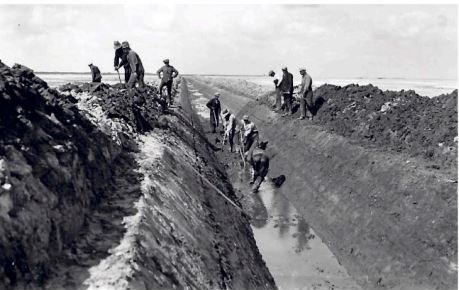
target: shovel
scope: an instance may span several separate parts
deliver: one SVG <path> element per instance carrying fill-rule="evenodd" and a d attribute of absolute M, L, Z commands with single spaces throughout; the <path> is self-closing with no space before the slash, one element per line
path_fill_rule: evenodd
<path fill-rule="evenodd" d="M 122 82 L 120 76 L 119 70 L 118 69 L 116 70 L 119 78 L 119 81 L 122 85 Z"/>

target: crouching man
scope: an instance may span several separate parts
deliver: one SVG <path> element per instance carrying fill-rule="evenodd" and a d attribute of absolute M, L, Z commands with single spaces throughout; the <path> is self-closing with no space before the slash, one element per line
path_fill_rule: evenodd
<path fill-rule="evenodd" d="M 257 192 L 261 184 L 264 180 L 268 172 L 269 168 L 269 162 L 270 160 L 266 152 L 267 141 L 263 141 L 259 143 L 258 148 L 255 148 L 250 156 L 249 162 L 252 166 L 252 179 L 250 184 L 253 184 L 252 190 L 254 193 Z"/>

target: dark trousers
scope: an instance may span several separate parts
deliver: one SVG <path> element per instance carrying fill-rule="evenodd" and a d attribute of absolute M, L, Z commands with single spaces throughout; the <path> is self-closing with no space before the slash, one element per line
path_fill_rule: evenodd
<path fill-rule="evenodd" d="M 233 150 L 234 140 L 235 131 L 235 127 L 233 127 L 230 131 L 227 138 L 228 138 L 228 140 L 230 147 L 231 151 Z"/>
<path fill-rule="evenodd" d="M 284 93 L 286 92 L 282 93 L 284 101 L 285 108 L 286 112 L 292 113 L 292 106 L 293 100 L 292 93 Z"/>
<path fill-rule="evenodd" d="M 247 136 L 246 141 L 244 145 L 244 152 L 248 152 L 256 140 L 258 142 L 259 135 L 258 132 L 253 132 Z"/>
<path fill-rule="evenodd" d="M 212 109 L 210 109 L 210 126 L 213 132 L 215 133 L 216 128 L 219 126 L 219 112 L 216 112 Z"/>
<path fill-rule="evenodd" d="M 161 81 L 159 88 L 160 92 L 161 99 L 163 97 L 163 93 L 162 93 L 164 85 L 165 87 L 166 85 L 168 99 L 170 104 L 172 104 L 172 97 L 171 93 L 172 93 L 173 80 L 168 80 L 170 81 L 164 82 Z"/>
<path fill-rule="evenodd" d="M 131 73 L 131 70 L 129 66 L 124 66 L 124 71 L 125 83 L 127 84 L 129 81 Z"/>
<path fill-rule="evenodd" d="M 253 175 L 252 180 L 254 184 L 253 185 L 252 190 L 257 192 L 260 186 L 267 174 L 269 169 L 269 159 L 267 156 L 260 154 L 256 154 L 258 155 L 253 156 L 251 162 L 252 163 Z"/>

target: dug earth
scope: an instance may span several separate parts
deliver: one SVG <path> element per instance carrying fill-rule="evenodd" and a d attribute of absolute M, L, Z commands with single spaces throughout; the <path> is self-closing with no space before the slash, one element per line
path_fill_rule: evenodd
<path fill-rule="evenodd" d="M 198 77 L 194 76 L 189 80 L 209 92 L 221 91 L 223 105 L 238 113 L 238 119 L 247 114 L 256 124 L 260 133 L 260 140 L 268 140 L 272 158 L 270 162 L 270 175 L 274 177 L 282 174 L 287 177 L 283 190 L 295 206 L 355 280 L 365 289 L 457 289 L 457 91 L 433 98 L 421 97 L 413 91 L 394 92 L 381 90 L 371 85 L 366 86 L 350 85 L 343 87 L 324 85 L 314 90 L 315 108 L 314 121 L 298 120 L 299 112 L 285 118 L 272 110 L 274 94 L 252 83 L 248 84 L 232 79 Z"/>
<path fill-rule="evenodd" d="M 216 159 L 210 145 L 190 120 L 190 106 L 185 103 L 168 114 L 162 114 L 155 87 L 149 86 L 144 90 L 134 92 L 138 97 L 130 100 L 122 87 L 102 84 L 81 84 L 63 86 L 60 91 L 50 88 L 27 67 L 16 64 L 13 68 L 0 64 L 0 289 L 221 289 L 277 289 L 273 279 L 257 249 L 248 218 L 216 191 L 223 193 L 231 201 L 235 196 L 224 170 Z"/>

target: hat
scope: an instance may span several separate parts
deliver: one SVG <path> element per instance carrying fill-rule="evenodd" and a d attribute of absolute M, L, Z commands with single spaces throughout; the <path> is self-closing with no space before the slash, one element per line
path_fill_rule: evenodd
<path fill-rule="evenodd" d="M 122 48 L 130 48 L 130 46 L 128 42 L 127 41 L 123 41 L 122 44 Z"/>
<path fill-rule="evenodd" d="M 219 91 L 218 93 L 217 91 L 214 95 L 215 97 L 219 97 L 220 95 Z"/>
<path fill-rule="evenodd" d="M 88 64 L 88 66 L 93 66 L 93 63 L 89 63 L 91 64 Z"/>
<path fill-rule="evenodd" d="M 249 121 L 249 116 L 248 115 L 244 115 L 243 118 L 244 121 Z"/>
<path fill-rule="evenodd" d="M 283 67 L 282 69 L 283 71 L 287 71 L 288 70 L 287 67 Z"/>
<path fill-rule="evenodd" d="M 163 62 L 165 63 L 169 63 L 169 59 L 164 59 Z"/>
<path fill-rule="evenodd" d="M 117 48 L 121 47 L 121 45 L 119 41 L 114 41 L 114 48 L 116 48 L 117 50 Z"/>
<path fill-rule="evenodd" d="M 306 71 L 306 69 L 302 67 L 302 68 L 299 69 L 300 73 L 302 71 Z"/>
<path fill-rule="evenodd" d="M 228 109 L 224 109 L 222 112 L 222 115 L 225 115 L 229 113 Z"/>

